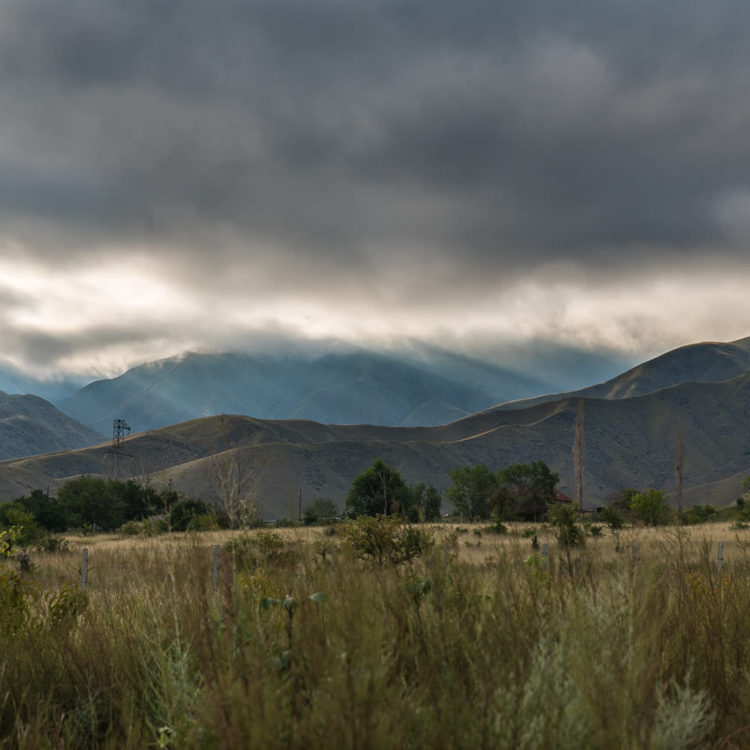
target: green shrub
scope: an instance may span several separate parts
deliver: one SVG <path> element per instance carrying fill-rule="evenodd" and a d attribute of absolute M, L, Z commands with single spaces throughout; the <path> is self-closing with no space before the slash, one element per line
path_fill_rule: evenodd
<path fill-rule="evenodd" d="M 245 534 L 229 541 L 224 546 L 224 550 L 233 557 L 238 570 L 243 571 L 250 571 L 266 567 L 289 568 L 299 563 L 301 552 L 298 544 L 285 541 L 278 533 L 262 528 L 253 534 Z"/>
<path fill-rule="evenodd" d="M 312 525 L 336 522 L 339 514 L 339 510 L 334 502 L 327 498 L 317 498 L 310 503 L 304 510 L 303 515 L 303 521 L 305 525 Z"/>
<path fill-rule="evenodd" d="M 126 536 L 134 536 L 143 533 L 142 524 L 136 521 L 129 521 L 122 525 L 120 529 L 120 533 Z"/>
<path fill-rule="evenodd" d="M 653 489 L 648 489 L 647 491 L 633 495 L 630 501 L 630 509 L 640 521 L 646 525 L 651 526 L 664 525 L 669 523 L 672 519 L 672 511 L 663 492 Z"/>
<path fill-rule="evenodd" d="M 686 509 L 682 515 L 682 523 L 689 525 L 707 523 L 716 518 L 718 511 L 711 505 L 705 504 L 692 506 Z"/>
<path fill-rule="evenodd" d="M 435 543 L 431 532 L 406 524 L 394 516 L 378 516 L 363 516 L 346 524 L 342 530 L 344 540 L 357 557 L 370 560 L 380 566 L 406 562 L 421 555 Z"/>
<path fill-rule="evenodd" d="M 508 530 L 507 526 L 497 519 L 491 525 L 487 526 L 482 529 L 485 533 L 503 535 L 507 534 Z"/>
<path fill-rule="evenodd" d="M 186 499 L 178 502 L 172 509 L 170 515 L 170 525 L 173 531 L 187 531 L 191 523 L 195 517 L 209 515 L 211 510 L 208 505 L 201 500 L 191 499 Z"/>
<path fill-rule="evenodd" d="M 611 532 L 617 531 L 623 528 L 624 524 L 624 519 L 618 509 L 615 505 L 607 505 L 601 512 L 601 520 L 607 525 Z"/>
<path fill-rule="evenodd" d="M 28 512 L 19 507 L 14 506 L 7 509 L 5 513 L 5 517 L 9 526 L 15 528 L 14 540 L 15 546 L 26 547 L 32 546 L 44 534 L 43 530 L 39 528 L 32 513 Z"/>
<path fill-rule="evenodd" d="M 202 513 L 192 516 L 187 526 L 186 530 L 191 532 L 210 531 L 217 530 L 219 527 L 215 514 L 210 512 L 208 513 Z"/>
<path fill-rule="evenodd" d="M 557 540 L 562 547 L 583 546 L 585 542 L 585 531 L 583 527 L 579 522 L 578 505 L 571 503 L 555 503 L 551 508 L 549 512 L 549 522 L 556 530 Z"/>
<path fill-rule="evenodd" d="M 36 551 L 44 553 L 65 553 L 70 552 L 70 546 L 68 542 L 64 537 L 57 535 L 48 533 L 41 536 L 36 542 L 35 547 Z"/>

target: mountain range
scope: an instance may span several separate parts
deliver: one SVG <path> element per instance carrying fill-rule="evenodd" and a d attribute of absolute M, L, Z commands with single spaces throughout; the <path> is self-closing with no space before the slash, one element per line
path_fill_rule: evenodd
<path fill-rule="evenodd" d="M 365 423 L 378 425 L 407 426 L 443 424 L 487 407 L 499 397 L 509 399 L 538 394 L 550 385 L 545 380 L 459 356 L 433 356 L 428 363 L 363 351 L 344 353 L 330 353 L 311 358 L 299 355 L 204 354 L 190 353 L 134 367 L 117 378 L 95 381 L 57 404 L 62 411 L 94 430 L 108 431 L 114 418 L 125 418 L 135 431 L 150 430 L 199 417 L 227 413 L 245 414 L 264 419 L 304 419 L 337 424 Z"/>
<path fill-rule="evenodd" d="M 585 431 L 584 496 L 586 505 L 601 505 L 624 487 L 672 489 L 679 433 L 684 444 L 684 497 L 686 504 L 699 502 L 728 503 L 739 494 L 742 479 L 750 473 L 750 340 L 697 344 L 671 351 L 599 385 L 579 391 L 502 404 L 438 426 L 333 425 L 307 420 L 268 420 L 245 416 L 209 416 L 131 435 L 125 440 L 124 473 L 159 486 L 170 485 L 188 495 L 217 499 L 219 470 L 232 460 L 245 469 L 245 491 L 259 502 L 266 517 L 293 516 L 299 492 L 307 500 L 324 495 L 341 504 L 353 478 L 379 456 L 397 468 L 409 482 L 425 481 L 445 490 L 450 469 L 472 463 L 485 463 L 494 470 L 516 461 L 544 460 L 560 474 L 562 491 L 573 492 L 572 449 L 577 408 L 583 398 Z M 101 445 L 1 462 L 0 466 L 0 498 L 9 499 L 40 485 L 53 487 L 79 474 L 101 474 L 111 470 L 111 445 Z"/>
<path fill-rule="evenodd" d="M 137 367 L 118 378 L 92 383 L 59 404 L 69 413 L 100 427 L 100 432 L 83 425 L 39 397 L 0 395 L 0 469 L 0 500 L 13 498 L 36 487 L 55 487 L 74 475 L 112 473 L 112 446 L 101 436 L 110 432 L 112 416 L 125 415 L 138 432 L 125 439 L 122 473 L 159 485 L 169 484 L 188 495 L 216 499 L 219 468 L 231 459 L 246 469 L 247 491 L 258 499 L 266 516 L 289 516 L 300 491 L 305 499 L 327 495 L 341 504 L 353 478 L 379 456 L 399 469 L 409 482 L 427 481 L 444 490 L 450 469 L 469 463 L 486 463 L 494 470 L 515 461 L 545 460 L 561 477 L 562 490 L 573 493 L 572 442 L 578 401 L 584 399 L 585 449 L 585 500 L 600 505 L 624 487 L 673 489 L 678 431 L 685 445 L 685 502 L 729 502 L 738 494 L 741 481 L 750 471 L 750 338 L 728 343 L 708 342 L 681 347 L 639 365 L 603 383 L 577 390 L 505 402 L 487 409 L 493 382 L 522 390 L 535 387 L 532 379 L 456 357 L 433 373 L 429 367 L 369 353 L 329 354 L 317 358 L 190 354 Z M 307 417 L 281 420 L 259 418 L 270 412 Z M 427 415 L 444 414 L 443 424 L 429 424 Z M 391 426 L 373 424 L 372 413 Z"/>

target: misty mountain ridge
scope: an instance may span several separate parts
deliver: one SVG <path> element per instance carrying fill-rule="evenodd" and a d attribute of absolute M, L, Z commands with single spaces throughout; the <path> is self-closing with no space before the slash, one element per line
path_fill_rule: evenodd
<path fill-rule="evenodd" d="M 25 373 L 13 366 L 0 362 L 0 392 L 15 395 L 28 395 L 33 394 L 50 402 L 55 403 L 69 396 L 88 383 L 90 379 L 84 376 L 67 374 L 54 377 L 44 378 Z"/>
<path fill-rule="evenodd" d="M 141 365 L 118 377 L 92 383 L 57 404 L 66 413 L 95 430 L 107 430 L 114 417 L 124 417 L 135 431 L 153 429 L 200 417 L 223 413 L 244 414 L 263 419 L 304 419 L 337 424 L 362 423 L 399 426 L 443 424 L 479 410 L 496 401 L 499 393 L 511 399 L 538 393 L 549 387 L 545 381 L 503 368 L 457 356 L 443 355 L 438 366 L 369 352 L 328 353 L 312 358 L 296 355 L 207 354 L 191 353 Z"/>

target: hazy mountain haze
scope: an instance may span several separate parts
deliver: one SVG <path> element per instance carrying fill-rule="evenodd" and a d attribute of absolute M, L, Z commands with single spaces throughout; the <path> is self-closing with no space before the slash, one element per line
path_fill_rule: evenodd
<path fill-rule="evenodd" d="M 318 357 L 191 354 L 142 365 L 112 380 L 96 381 L 59 403 L 62 410 L 95 429 L 105 430 L 115 416 L 125 417 L 136 431 L 152 429 L 199 417 L 228 413 L 275 419 L 303 418 L 330 423 L 364 423 L 390 425 L 442 424 L 487 406 L 500 393 L 511 397 L 537 393 L 548 387 L 549 383 L 486 364 L 444 355 L 442 366 L 429 366 L 366 352 L 342 354 L 328 354 Z"/>

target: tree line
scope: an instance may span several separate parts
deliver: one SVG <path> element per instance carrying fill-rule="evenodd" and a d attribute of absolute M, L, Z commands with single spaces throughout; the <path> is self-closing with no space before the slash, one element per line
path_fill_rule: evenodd
<path fill-rule="evenodd" d="M 235 525 L 220 505 L 186 497 L 171 489 L 156 490 L 130 479 L 120 480 L 84 476 L 69 480 L 60 487 L 55 496 L 37 489 L 8 503 L 0 504 L 0 529 L 19 526 L 27 543 L 42 535 L 73 529 L 154 533 L 231 527 Z M 526 464 L 514 463 L 493 473 L 484 463 L 460 467 L 449 472 L 450 483 L 445 493 L 456 517 L 469 522 L 494 519 L 498 522 L 517 520 L 535 522 L 547 520 L 550 509 L 557 504 L 559 476 L 541 460 Z M 409 486 L 397 470 L 379 458 L 355 478 L 345 499 L 343 513 L 330 498 L 317 498 L 306 506 L 302 520 L 306 524 L 326 523 L 346 517 L 375 516 L 399 516 L 410 522 L 432 522 L 441 518 L 443 497 L 434 486 L 422 482 Z M 695 505 L 686 509 L 677 517 L 663 491 L 625 489 L 597 514 L 599 519 L 614 529 L 634 520 L 649 526 L 678 521 L 685 524 L 702 523 L 713 520 L 733 520 L 742 528 L 750 522 L 750 481 L 749 477 L 743 484 L 743 494 L 730 509 L 717 509 L 710 505 Z M 253 524 L 261 523 L 259 517 L 253 516 Z"/>

